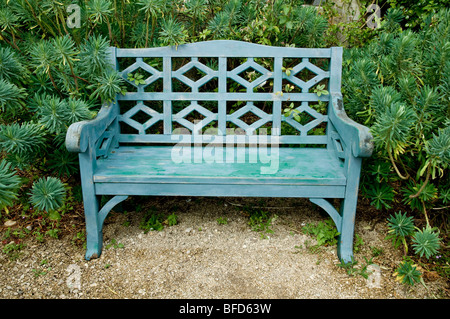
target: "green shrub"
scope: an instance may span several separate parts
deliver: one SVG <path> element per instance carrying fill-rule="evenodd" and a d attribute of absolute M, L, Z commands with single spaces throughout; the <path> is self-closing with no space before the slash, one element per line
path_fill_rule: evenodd
<path fill-rule="evenodd" d="M 337 230 L 332 219 L 330 218 L 323 222 L 318 222 L 317 225 L 309 224 L 305 225 L 301 230 L 306 234 L 315 236 L 317 241 L 317 246 L 321 246 L 336 245 L 338 237 L 340 233 Z"/>
<path fill-rule="evenodd" d="M 4 160 L 0 160 L 0 165 L 0 214 L 2 209 L 12 205 L 13 201 L 17 196 L 17 191 L 20 185 L 20 180 L 19 176 L 15 175 L 13 170 L 10 169 L 10 163 L 8 163 Z"/>
<path fill-rule="evenodd" d="M 449 186 L 448 167 L 450 160 L 450 103 L 448 85 L 450 74 L 450 9 L 444 9 L 434 15 L 432 24 L 427 24 L 418 31 L 402 30 L 400 26 L 401 11 L 390 9 L 387 14 L 377 37 L 362 48 L 353 48 L 345 51 L 343 77 L 343 89 L 346 108 L 350 117 L 369 126 L 374 137 L 375 151 L 372 157 L 366 161 L 363 171 L 361 187 L 363 193 L 377 209 L 391 209 L 402 203 L 408 205 L 412 211 L 423 213 L 429 224 L 428 214 L 431 207 L 446 206 Z"/>
<path fill-rule="evenodd" d="M 55 211 L 59 209 L 63 205 L 66 193 L 63 183 L 58 179 L 54 177 L 49 177 L 45 178 L 41 178 L 33 184 L 30 195 L 30 202 L 36 209 L 40 211 L 44 211 L 50 213 Z"/>
<path fill-rule="evenodd" d="M 437 12 L 442 8 L 448 7 L 448 0 L 419 0 L 415 1 L 405 0 L 388 0 L 387 2 L 391 7 L 396 8 L 402 9 L 403 12 L 406 18 L 405 25 L 407 27 L 416 27 L 423 26 L 426 22 L 424 21 L 429 15 Z"/>

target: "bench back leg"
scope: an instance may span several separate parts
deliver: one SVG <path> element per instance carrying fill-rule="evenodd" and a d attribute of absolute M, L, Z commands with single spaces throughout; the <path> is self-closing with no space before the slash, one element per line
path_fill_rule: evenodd
<path fill-rule="evenodd" d="M 352 262 L 353 256 L 353 244 L 354 234 L 355 218 L 357 205 L 359 181 L 361 165 L 361 158 L 351 157 L 347 160 L 352 162 L 348 164 L 347 186 L 344 199 L 341 204 L 340 213 L 342 218 L 341 221 L 341 233 L 339 237 L 337 250 L 339 259 L 344 263 Z"/>

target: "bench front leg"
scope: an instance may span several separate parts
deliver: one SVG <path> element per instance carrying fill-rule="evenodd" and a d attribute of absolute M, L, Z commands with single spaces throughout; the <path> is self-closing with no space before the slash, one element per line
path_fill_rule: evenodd
<path fill-rule="evenodd" d="M 86 230 L 86 239 L 87 249 L 85 257 L 86 261 L 92 258 L 97 258 L 101 255 L 103 238 L 102 231 L 102 226 L 98 218 L 100 197 L 96 195 L 95 188 L 92 176 L 95 163 L 92 158 L 95 152 L 89 147 L 87 151 L 79 154 L 81 180 Z"/>
<path fill-rule="evenodd" d="M 353 261 L 353 246 L 355 222 L 356 211 L 357 207 L 360 173 L 362 158 L 360 157 L 349 156 L 346 160 L 348 165 L 347 182 L 345 193 L 345 197 L 341 202 L 340 212 L 341 218 L 340 236 L 339 237 L 337 250 L 339 259 L 344 263 L 348 263 Z"/>
<path fill-rule="evenodd" d="M 86 231 L 87 249 L 85 257 L 87 260 L 100 257 L 103 239 L 102 230 L 104 217 L 99 219 L 99 210 L 100 196 L 96 194 L 93 178 L 97 163 L 97 156 L 103 155 L 98 152 L 108 153 L 98 148 L 101 143 L 105 132 L 112 129 L 110 139 L 115 139 L 114 133 L 118 131 L 114 127 L 118 112 L 118 105 L 115 103 L 103 105 L 96 118 L 92 120 L 74 123 L 69 127 L 66 137 L 66 148 L 71 152 L 78 152 L 79 156 L 80 172 L 82 188 L 84 211 L 86 226 Z M 113 146 L 113 142 L 107 144 Z"/>

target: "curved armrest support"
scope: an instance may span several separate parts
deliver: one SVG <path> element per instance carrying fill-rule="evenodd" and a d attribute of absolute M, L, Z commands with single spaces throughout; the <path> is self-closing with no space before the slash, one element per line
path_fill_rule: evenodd
<path fill-rule="evenodd" d="M 374 148 L 373 138 L 369 130 L 369 128 L 356 122 L 349 118 L 345 112 L 343 104 L 342 95 L 339 93 L 331 93 L 331 104 L 329 113 L 329 117 L 339 134 L 347 145 L 351 147 L 353 156 L 358 157 L 371 157 Z"/>
<path fill-rule="evenodd" d="M 104 104 L 101 108 L 95 119 L 77 122 L 70 125 L 67 131 L 65 144 L 68 151 L 71 152 L 85 152 L 90 144 L 90 141 L 94 142 L 98 140 L 103 133 L 117 116 L 118 114 L 118 106 L 116 102 L 108 104 Z"/>

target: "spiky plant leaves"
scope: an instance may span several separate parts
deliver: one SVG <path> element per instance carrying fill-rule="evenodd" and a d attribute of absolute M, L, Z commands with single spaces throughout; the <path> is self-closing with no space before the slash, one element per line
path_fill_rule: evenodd
<path fill-rule="evenodd" d="M 78 121 L 92 119 L 94 114 L 90 110 L 88 104 L 83 100 L 73 98 L 61 99 L 59 97 L 52 95 L 44 95 L 35 94 L 30 103 L 30 107 L 36 114 L 39 120 L 50 133 L 55 134 L 65 133 L 69 125 Z"/>
<path fill-rule="evenodd" d="M 438 171 L 440 176 L 443 176 L 444 170 L 448 168 L 450 164 L 450 126 L 439 130 L 437 135 L 433 133 L 433 137 L 425 143 L 425 150 L 427 154 L 429 161 L 432 167 L 432 174 L 433 178 L 437 175 L 436 170 Z"/>
<path fill-rule="evenodd" d="M 68 152 L 64 145 L 63 145 L 55 150 L 49 155 L 47 164 L 50 171 L 56 175 L 60 177 L 67 177 L 72 175 L 78 172 L 79 166 L 78 158 L 78 154 Z"/>
<path fill-rule="evenodd" d="M 30 80 L 28 86 L 28 91 L 31 96 L 34 93 L 40 94 L 49 93 L 53 92 L 53 88 L 52 83 L 50 79 L 47 75 L 40 72 L 36 73 L 32 73 L 30 76 Z"/>
<path fill-rule="evenodd" d="M 163 45 L 168 46 L 177 46 L 182 44 L 186 42 L 187 36 L 188 38 L 187 30 L 185 30 L 184 25 L 173 18 L 170 17 L 163 20 L 161 30 L 159 33 L 159 40 Z"/>
<path fill-rule="evenodd" d="M 24 88 L 20 88 L 13 84 L 3 79 L 0 79 L 0 110 L 5 113 L 4 116 L 8 115 L 8 117 L 16 115 L 19 111 L 23 107 L 24 103 L 23 99 L 26 97 L 26 92 Z"/>
<path fill-rule="evenodd" d="M 388 222 L 389 232 L 392 233 L 397 236 L 402 237 L 406 237 L 412 235 L 414 228 L 413 218 L 410 216 L 408 217 L 406 213 L 402 213 L 401 211 L 394 213 L 394 216 L 390 215 L 389 219 L 388 217 Z"/>
<path fill-rule="evenodd" d="M 64 101 L 61 101 L 57 96 L 52 96 L 44 101 L 43 107 L 38 111 L 40 121 L 46 128 L 50 133 L 58 134 L 62 132 L 66 129 L 65 124 L 65 120 L 69 115 L 65 106 Z"/>
<path fill-rule="evenodd" d="M 44 137 L 45 133 L 41 125 L 30 123 L 21 123 L 23 124 L 14 123 L 7 125 L 0 125 L 0 148 L 4 150 L 5 152 L 15 154 L 31 154 L 35 153 L 44 145 L 45 139 Z"/>
<path fill-rule="evenodd" d="M 103 71 L 111 67 L 110 59 L 109 54 L 109 42 L 104 36 L 99 35 L 90 37 L 82 44 L 80 48 L 80 52 L 78 56 L 79 61 L 78 66 L 81 72 L 81 76 L 85 78 L 90 81 L 96 77 L 101 75 Z"/>
<path fill-rule="evenodd" d="M 22 82 L 26 75 L 27 71 L 23 64 L 20 60 L 16 53 L 9 47 L 0 47 L 0 79 L 17 84 Z"/>
<path fill-rule="evenodd" d="M 393 32 L 393 33 L 401 31 L 401 27 L 400 23 L 402 22 L 404 18 L 402 10 L 398 8 L 389 8 L 386 12 L 382 26 L 385 31 L 389 32 Z"/>
<path fill-rule="evenodd" d="M 17 198 L 17 192 L 20 186 L 21 180 L 19 176 L 15 174 L 15 172 L 10 168 L 10 164 L 4 159 L 0 161 L 0 210 L 5 207 L 13 205 L 13 201 Z"/>
<path fill-rule="evenodd" d="M 416 184 L 410 181 L 402 190 L 403 194 L 403 202 L 411 207 L 411 209 L 421 211 L 423 208 L 423 203 L 426 203 L 426 206 L 430 206 L 432 201 L 438 197 L 437 190 L 435 186 L 431 183 L 424 184 L 424 182 Z M 423 189 L 418 196 L 414 197 L 419 191 L 419 189 Z"/>
<path fill-rule="evenodd" d="M 144 46 L 147 47 L 150 41 L 151 44 L 154 38 L 158 17 L 160 14 L 164 17 L 164 13 L 167 2 L 166 0 L 139 0 L 138 4 L 141 8 L 138 10 L 144 12 L 146 17 L 145 30 L 145 37 Z M 151 19 L 151 33 L 150 30 L 150 17 Z"/>
<path fill-rule="evenodd" d="M 366 58 L 355 60 L 355 62 L 348 70 L 345 78 L 348 80 L 344 82 L 345 93 L 349 98 L 346 104 L 346 108 L 350 116 L 357 116 L 358 113 L 363 112 L 367 112 L 370 95 L 369 93 L 374 88 L 378 87 L 380 83 L 377 74 L 376 64 L 372 61 Z"/>
<path fill-rule="evenodd" d="M 397 280 L 404 284 L 407 284 L 413 286 L 416 282 L 420 282 L 422 273 L 417 269 L 417 265 L 413 265 L 411 261 L 404 261 L 399 266 L 394 274 L 397 278 Z"/>
<path fill-rule="evenodd" d="M 412 109 L 400 102 L 396 102 L 385 108 L 385 111 L 380 114 L 371 128 L 374 138 L 374 142 L 378 148 L 385 148 L 396 156 L 405 152 L 405 149 L 409 141 L 409 137 L 411 136 L 411 129 L 416 119 L 416 114 Z"/>
<path fill-rule="evenodd" d="M 4 30 L 8 30 L 11 34 L 14 38 L 14 36 L 17 31 L 16 29 L 20 26 L 20 20 L 19 16 L 14 13 L 9 7 L 4 7 L 0 9 L 0 27 L 4 32 Z"/>
<path fill-rule="evenodd" d="M 396 103 L 400 103 L 403 99 L 401 94 L 395 88 L 391 86 L 376 86 L 372 91 L 370 98 L 369 105 L 373 110 L 372 114 L 368 113 L 368 117 L 369 121 L 368 123 L 372 124 L 374 119 L 369 116 L 375 116 L 380 114 L 384 112 L 386 108 L 389 108 L 392 104 Z"/>
<path fill-rule="evenodd" d="M 421 230 L 418 230 L 414 235 L 412 239 L 413 243 L 413 248 L 416 254 L 418 254 L 421 258 L 424 254 L 427 259 L 432 256 L 436 255 L 440 247 L 439 242 L 440 244 L 439 232 L 427 225 L 426 227 Z"/>
<path fill-rule="evenodd" d="M 88 87 L 90 88 L 94 88 L 94 90 L 90 96 L 91 99 L 99 98 L 104 103 L 108 103 L 112 102 L 115 98 L 117 94 L 122 92 L 122 87 L 124 81 L 120 73 L 114 70 L 105 70 L 101 75 L 96 77 L 95 80 L 96 83 Z"/>
<path fill-rule="evenodd" d="M 51 42 L 47 40 L 43 40 L 38 42 L 30 48 L 30 60 L 31 66 L 36 70 L 33 72 L 41 72 L 44 74 L 48 74 L 53 66 L 55 65 L 56 58 L 54 50 Z"/>
<path fill-rule="evenodd" d="M 230 18 L 227 14 L 226 12 L 221 11 L 216 14 L 208 23 L 208 29 L 212 34 L 212 38 L 215 39 L 220 39 L 224 38 L 229 31 L 228 31 L 230 23 Z"/>
<path fill-rule="evenodd" d="M 391 186 L 386 183 L 377 183 L 369 185 L 366 191 L 367 197 L 371 200 L 371 204 L 377 209 L 390 209 L 395 196 L 394 190 Z"/>
<path fill-rule="evenodd" d="M 199 19 L 201 19 L 208 9 L 208 5 L 207 0 L 187 0 L 185 3 L 186 8 L 188 13 L 192 15 L 193 19 L 195 17 Z"/>
<path fill-rule="evenodd" d="M 112 4 L 111 1 L 105 0 L 90 0 L 87 5 L 88 14 L 87 12 L 87 14 L 91 23 L 96 24 L 101 24 L 106 21 L 108 17 L 112 14 L 112 7 L 111 9 Z"/>
<path fill-rule="evenodd" d="M 323 17 L 317 14 L 316 8 L 309 6 L 300 6 L 294 9 L 294 20 L 295 22 L 292 28 L 293 31 L 296 36 L 292 38 L 297 47 L 319 47 L 323 46 L 324 39 L 323 35 L 328 26 L 327 20 Z"/>
<path fill-rule="evenodd" d="M 34 208 L 40 211 L 51 212 L 56 210 L 60 208 L 64 203 L 66 192 L 64 185 L 59 178 L 52 177 L 43 177 L 36 181 L 33 185 L 30 194 L 30 201 Z"/>
<path fill-rule="evenodd" d="M 421 76 L 421 70 L 419 65 L 420 59 L 418 52 L 419 38 L 417 34 L 408 30 L 401 33 L 392 40 L 391 52 L 387 55 L 381 58 L 380 76 L 384 79 L 385 83 L 389 85 L 395 84 L 401 76 L 408 74 L 412 74 L 415 76 Z"/>
<path fill-rule="evenodd" d="M 439 191 L 440 196 L 439 196 L 443 203 L 444 204 L 450 203 L 450 186 L 448 185 L 446 186 L 445 186 L 441 189 Z"/>
<path fill-rule="evenodd" d="M 65 100 L 65 101 L 68 114 L 67 121 L 67 125 L 80 121 L 92 119 L 95 116 L 94 112 L 90 111 L 89 105 L 86 101 L 79 99 L 69 98 Z"/>
<path fill-rule="evenodd" d="M 409 102 L 409 104 L 414 104 L 417 93 L 418 88 L 417 82 L 413 75 L 409 74 L 403 74 L 399 79 L 398 83 L 399 89 L 399 91 L 404 100 Z"/>

